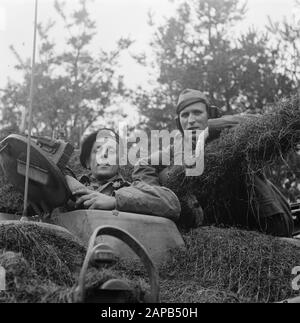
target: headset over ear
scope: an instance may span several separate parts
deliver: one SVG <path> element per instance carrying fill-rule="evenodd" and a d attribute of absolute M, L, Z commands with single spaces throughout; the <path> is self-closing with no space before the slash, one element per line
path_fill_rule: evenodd
<path fill-rule="evenodd" d="M 221 118 L 222 116 L 222 112 L 220 108 L 216 106 L 212 105 L 208 107 L 209 120 L 210 119 L 214 119 Z"/>

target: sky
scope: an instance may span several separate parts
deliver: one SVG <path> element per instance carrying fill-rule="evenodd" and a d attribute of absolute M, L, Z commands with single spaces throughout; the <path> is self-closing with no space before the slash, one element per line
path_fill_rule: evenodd
<path fill-rule="evenodd" d="M 96 51 L 100 46 L 105 49 L 112 49 L 117 39 L 123 36 L 129 36 L 136 41 L 129 51 L 132 53 L 138 53 L 146 49 L 151 38 L 151 29 L 147 23 L 148 18 L 147 14 L 150 9 L 154 14 L 155 20 L 159 22 L 172 14 L 173 5 L 167 0 L 95 0 L 90 6 L 92 12 L 92 16 L 96 19 L 99 33 L 93 47 Z M 30 57 L 32 52 L 33 22 L 34 0 L 0 0 L 0 42 L 1 46 L 0 57 L 0 88 L 6 84 L 7 78 L 18 79 L 18 74 L 13 68 L 16 61 L 14 56 L 9 49 L 9 45 L 14 45 L 22 57 Z M 293 12 L 294 0 L 248 0 L 248 11 L 245 20 L 239 28 L 245 29 L 249 26 L 253 25 L 258 28 L 262 28 L 267 22 L 267 15 L 273 19 L 280 20 L 285 16 L 290 17 Z M 147 70 L 136 63 L 128 55 L 122 58 L 122 71 L 125 77 L 125 81 L 130 87 L 134 87 L 139 84 L 145 84 L 149 76 Z M 39 0 L 39 8 L 38 17 L 39 21 L 46 21 L 50 18 L 56 16 L 53 6 L 53 0 Z M 62 33 L 58 32 L 55 36 L 56 41 L 63 47 L 63 42 Z M 66 0 L 69 7 L 74 5 L 75 0 Z"/>

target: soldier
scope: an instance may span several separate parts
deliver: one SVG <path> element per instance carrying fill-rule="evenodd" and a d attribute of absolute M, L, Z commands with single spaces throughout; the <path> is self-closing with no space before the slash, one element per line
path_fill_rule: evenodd
<path fill-rule="evenodd" d="M 268 234 L 288 237 L 292 236 L 293 230 L 293 221 L 289 206 L 286 200 L 276 187 L 261 174 L 254 177 L 254 188 L 256 201 L 254 203 L 254 208 L 252 212 L 249 208 L 248 197 L 245 189 L 241 192 L 238 200 L 245 203 L 239 205 L 244 208 L 239 210 L 239 217 L 234 224 L 245 226 L 252 229 L 255 228 Z M 223 129 L 233 127 L 240 123 L 246 117 L 238 115 L 222 117 L 218 108 L 211 106 L 207 98 L 202 92 L 191 89 L 186 89 L 180 94 L 176 110 L 176 120 L 178 129 L 182 132 L 186 130 L 208 130 L 208 140 L 217 139 Z M 184 200 L 187 205 L 182 206 L 182 210 L 189 209 L 181 218 L 179 223 L 184 227 L 189 228 L 199 226 L 205 222 L 203 212 L 199 203 L 193 194 L 187 191 L 187 196 Z M 144 180 L 150 177 L 155 177 L 159 178 L 161 173 L 166 170 L 161 168 L 154 168 L 156 167 L 141 163 L 135 170 L 133 177 Z M 249 212 L 252 213 L 250 218 L 246 217 Z M 231 212 L 237 212 L 232 207 Z M 197 138 L 192 138 L 195 143 Z M 226 224 L 232 224 L 234 223 L 223 223 Z"/>
<path fill-rule="evenodd" d="M 82 178 L 82 180 L 86 186 L 71 191 L 76 198 L 76 206 L 82 206 L 89 209 L 114 210 L 115 209 L 125 212 L 138 213 L 163 217 L 176 221 L 179 217 L 180 213 L 180 204 L 177 197 L 170 189 L 160 186 L 156 186 L 141 179 L 137 179 L 131 184 L 123 179 L 120 173 L 119 158 L 119 145 L 122 145 L 119 137 L 112 129 L 102 129 L 89 135 L 84 141 L 81 148 L 80 161 L 83 166 L 91 171 L 91 176 Z"/>

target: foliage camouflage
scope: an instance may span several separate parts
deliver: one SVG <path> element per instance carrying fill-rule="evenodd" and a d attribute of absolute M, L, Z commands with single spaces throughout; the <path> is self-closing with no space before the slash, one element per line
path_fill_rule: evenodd
<path fill-rule="evenodd" d="M 298 295 L 291 288 L 291 271 L 298 263 L 300 252 L 299 248 L 273 237 L 263 235 L 253 232 L 242 231 L 234 229 L 220 229 L 211 227 L 198 229 L 183 235 L 187 247 L 186 251 L 174 250 L 170 259 L 159 267 L 161 294 L 161 301 L 168 303 L 207 303 L 211 302 L 224 303 L 264 303 L 281 301 Z M 36 227 L 24 226 L 10 227 L 6 233 L 17 232 L 9 240 L 8 245 L 2 243 L 9 237 L 1 235 L 1 242 L 0 265 L 7 269 L 7 291 L 0 293 L 0 302 L 30 303 L 47 302 L 70 303 L 75 301 L 74 294 L 77 283 L 80 262 L 83 261 L 84 251 L 80 245 L 66 236 L 63 240 L 51 231 Z M 117 278 L 125 279 L 133 289 L 132 302 L 143 301 L 144 293 L 149 290 L 149 284 L 145 270 L 139 262 L 120 261 L 111 267 L 91 268 L 87 277 L 88 292 L 90 293 L 108 279 Z M 63 268 L 69 268 L 71 276 L 67 275 Z M 34 233 L 34 241 L 28 237 Z M 52 259 L 61 259 L 58 263 Z M 52 249 L 49 258 L 49 247 Z M 28 251 L 32 251 L 34 258 Z M 37 270 L 43 268 L 48 270 Z M 50 270 L 54 271 L 49 275 Z"/>
<path fill-rule="evenodd" d="M 183 204 L 187 192 L 193 192 L 204 210 L 206 222 L 212 224 L 229 224 L 248 225 L 246 220 L 249 212 L 249 206 L 255 198 L 253 190 L 254 176 L 258 174 L 263 174 L 273 166 L 278 164 L 278 160 L 284 160 L 291 152 L 296 150 L 300 142 L 300 97 L 296 96 L 289 99 L 280 101 L 273 112 L 268 113 L 254 119 L 247 119 L 238 126 L 232 129 L 223 131 L 221 137 L 207 145 L 205 149 L 205 172 L 199 177 L 185 177 L 184 169 L 180 167 L 171 168 L 169 175 L 163 184 L 175 191 Z M 242 209 L 240 199 L 241 191 L 246 191 L 245 202 Z"/>

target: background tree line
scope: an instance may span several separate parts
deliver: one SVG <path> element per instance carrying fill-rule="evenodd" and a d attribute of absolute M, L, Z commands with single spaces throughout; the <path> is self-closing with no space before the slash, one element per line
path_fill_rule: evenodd
<path fill-rule="evenodd" d="M 91 129 L 99 117 L 103 117 L 111 127 L 111 115 L 107 116 L 110 107 L 119 100 L 125 100 L 138 108 L 140 121 L 137 127 L 144 129 L 175 129 L 174 116 L 176 101 L 181 90 L 185 88 L 193 88 L 202 90 L 207 94 L 212 103 L 222 108 L 224 114 L 245 112 L 250 113 L 262 113 L 271 109 L 273 104 L 279 99 L 299 92 L 300 56 L 300 20 L 291 17 L 283 21 L 270 21 L 263 32 L 252 27 L 245 32 L 237 32 L 237 28 L 246 16 L 247 5 L 241 0 L 172 0 L 177 13 L 158 26 L 149 15 L 149 23 L 154 33 L 150 44 L 153 53 L 139 53 L 135 55 L 136 61 L 156 72 L 154 85 L 151 90 L 140 87 L 134 90 L 127 88 L 117 70 L 121 53 L 128 50 L 133 41 L 124 37 L 116 43 L 115 50 L 107 52 L 100 48 L 98 53 L 91 52 L 89 46 L 96 35 L 96 22 L 92 19 L 88 9 L 89 0 L 79 0 L 77 9 L 71 12 L 66 9 L 64 2 L 55 1 L 54 5 L 57 13 L 57 20 L 38 25 L 39 39 L 39 60 L 36 71 L 36 82 L 34 106 L 34 134 L 38 135 L 55 136 L 62 131 L 66 139 L 78 147 L 82 136 L 87 129 Z M 16 57 L 16 68 L 22 72 L 23 78 L 21 82 L 10 81 L 0 93 L 0 102 L 2 137 L 8 132 L 24 131 L 20 126 L 24 110 L 28 105 L 28 96 L 30 84 L 30 59 L 22 57 L 15 48 L 11 47 L 12 52 Z M 290 197 L 294 201 L 299 193 L 297 186 L 299 175 L 300 156 L 296 154 L 292 154 L 288 163 L 270 171 L 271 176 L 286 193 L 294 190 Z M 54 41 L 48 36 L 59 18 L 63 22 L 66 33 L 64 51 L 59 51 Z M 294 8 L 300 12 L 300 5 L 297 1 Z"/>
<path fill-rule="evenodd" d="M 97 53 L 92 53 L 89 46 L 96 35 L 96 22 L 92 20 L 87 8 L 88 1 L 80 0 L 78 8 L 72 12 L 67 11 L 65 2 L 54 1 L 54 5 L 57 13 L 57 20 L 38 25 L 39 44 L 38 49 L 39 60 L 36 65 L 34 100 L 33 134 L 51 137 L 63 132 L 66 139 L 78 146 L 83 133 L 100 117 L 105 115 L 108 109 L 119 96 L 126 97 L 126 93 L 121 75 L 117 74 L 116 70 L 120 53 L 130 46 L 131 40 L 123 38 L 118 41 L 114 50 L 108 52 L 99 48 Z M 1 102 L 2 124 L 9 128 L 20 128 L 24 111 L 28 106 L 31 72 L 30 58 L 24 59 L 12 45 L 11 50 L 17 61 L 16 69 L 21 71 L 24 79 L 20 82 L 10 81 L 2 91 Z M 58 20 L 62 20 L 66 33 L 64 51 L 58 50 L 55 41 L 48 36 Z"/>

